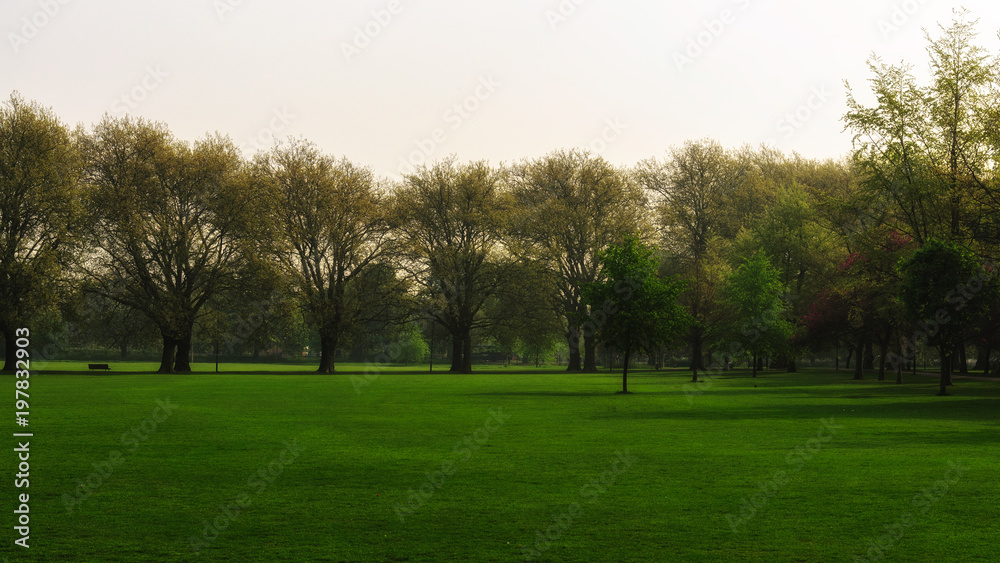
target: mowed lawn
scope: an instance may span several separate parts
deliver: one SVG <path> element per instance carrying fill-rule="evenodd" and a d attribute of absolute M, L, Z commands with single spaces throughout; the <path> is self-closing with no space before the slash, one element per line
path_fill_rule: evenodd
<path fill-rule="evenodd" d="M 30 489 L 14 488 L 16 438 L 8 436 L 3 458 L 6 535 L 0 555 L 12 561 L 516 561 L 530 557 L 535 561 L 998 561 L 1000 529 L 1000 383 L 958 380 L 951 397 L 935 397 L 936 380 L 922 375 L 903 384 L 849 381 L 848 372 L 809 370 L 797 374 L 733 372 L 696 388 L 687 385 L 689 371 L 636 372 L 630 378 L 631 395 L 618 395 L 620 373 L 567 374 L 559 370 L 520 371 L 509 367 L 471 375 L 417 372 L 416 368 L 383 368 L 368 375 L 288 373 L 246 365 L 217 375 L 202 363 L 198 374 L 38 374 L 31 377 L 30 427 L 14 425 L 14 377 L 6 376 L 5 408 L 12 432 L 30 430 Z M 15 494 L 30 492 L 30 550 L 14 546 Z M 49 366 L 80 369 L 81 363 Z"/>

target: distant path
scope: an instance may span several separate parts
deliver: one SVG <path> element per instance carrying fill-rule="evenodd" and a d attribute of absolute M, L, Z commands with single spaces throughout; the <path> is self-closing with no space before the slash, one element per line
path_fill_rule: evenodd
<path fill-rule="evenodd" d="M 975 376 L 968 375 L 952 374 L 952 379 L 965 379 L 979 381 L 1000 382 L 1000 378 L 991 377 Z M 917 374 L 935 378 L 941 378 L 939 373 L 926 372 L 918 371 Z M 888 378 L 888 371 L 887 373 L 887 380 Z"/>
<path fill-rule="evenodd" d="M 1000 382 L 1000 378 L 994 377 L 975 376 L 969 375 L 961 375 L 952 373 L 952 379 L 965 379 L 979 381 L 996 382 Z M 940 374 L 936 372 L 917 371 L 915 375 L 923 375 L 928 377 L 939 378 Z M 895 373 L 888 370 L 886 372 L 886 380 L 890 380 L 890 374 L 894 380 L 895 378 Z M 912 371 L 907 370 L 903 372 L 904 376 L 913 374 Z M 868 375 L 871 370 L 866 370 L 864 374 Z M 837 371 L 847 371 L 845 370 L 834 370 Z"/>

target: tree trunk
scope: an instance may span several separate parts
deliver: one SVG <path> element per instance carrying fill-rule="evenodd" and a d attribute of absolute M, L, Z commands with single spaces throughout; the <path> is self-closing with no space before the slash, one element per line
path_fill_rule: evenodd
<path fill-rule="evenodd" d="M 756 353 L 754 353 L 752 359 L 752 377 L 756 379 L 758 362 L 758 357 Z"/>
<path fill-rule="evenodd" d="M 162 335 L 162 346 L 161 363 L 157 373 L 165 374 L 174 373 L 174 355 L 177 345 L 177 341 L 172 337 L 166 335 Z"/>
<path fill-rule="evenodd" d="M 123 342 L 119 344 L 120 359 L 123 360 L 127 358 L 129 353 L 129 348 L 127 343 Z"/>
<path fill-rule="evenodd" d="M 2 371 L 6 373 L 14 373 L 16 370 L 16 339 L 15 332 L 13 330 L 4 332 L 5 357 L 5 363 Z"/>
<path fill-rule="evenodd" d="M 464 345 L 461 333 L 457 331 L 452 335 L 452 363 L 449 372 L 454 373 L 461 373 L 464 363 Z"/>
<path fill-rule="evenodd" d="M 587 373 L 597 373 L 596 358 L 596 336 L 593 334 L 588 334 L 584 333 L 584 360 L 583 371 Z"/>
<path fill-rule="evenodd" d="M 967 360 L 965 343 L 964 342 L 957 345 L 958 368 L 960 374 L 968 374 L 968 364 Z"/>
<path fill-rule="evenodd" d="M 472 349 L 471 330 L 463 334 L 463 356 L 462 369 L 461 373 L 466 374 L 472 374 Z"/>
<path fill-rule="evenodd" d="M 335 373 L 335 357 L 338 339 L 335 334 L 329 333 L 327 334 L 321 334 L 321 355 L 320 364 L 317 372 L 323 374 L 331 374 Z"/>
<path fill-rule="evenodd" d="M 865 342 L 864 351 L 864 369 L 873 370 L 874 368 L 874 358 L 873 343 L 869 340 Z"/>
<path fill-rule="evenodd" d="M 627 386 L 627 377 L 629 365 L 630 355 L 630 350 L 627 348 L 624 354 L 623 373 L 623 386 L 622 393 L 628 393 Z"/>
<path fill-rule="evenodd" d="M 885 377 L 886 367 L 888 351 L 888 341 L 883 339 L 879 343 L 880 349 L 879 368 L 877 381 L 884 381 Z"/>
<path fill-rule="evenodd" d="M 864 362 L 865 338 L 863 334 L 858 337 L 858 341 L 855 349 L 858 353 L 855 359 L 855 372 L 852 380 L 863 380 Z"/>
<path fill-rule="evenodd" d="M 945 353 L 941 353 L 941 368 L 940 372 L 942 377 L 943 385 L 946 386 L 953 386 L 952 377 L 953 371 L 954 351 L 949 350 L 946 357 Z"/>
<path fill-rule="evenodd" d="M 850 370 L 851 368 L 851 362 L 853 354 L 854 348 L 853 346 L 848 346 L 848 354 L 845 363 L 845 370 Z"/>
<path fill-rule="evenodd" d="M 940 354 L 941 363 L 939 389 L 938 396 L 948 396 L 947 388 L 951 383 L 951 358 L 948 352 L 945 351 L 945 347 L 942 347 Z"/>
<path fill-rule="evenodd" d="M 177 340 L 177 353 L 175 359 L 174 372 L 179 373 L 189 373 L 192 371 L 190 363 L 191 363 L 192 339 L 191 335 L 189 334 Z"/>
<path fill-rule="evenodd" d="M 705 369 L 703 357 L 704 356 L 703 351 L 704 338 L 700 327 L 693 327 L 691 334 L 691 343 L 692 349 L 690 367 L 694 372 Z"/>
<path fill-rule="evenodd" d="M 990 359 L 992 350 L 988 343 L 977 344 L 977 356 L 976 363 L 973 369 L 979 371 L 983 371 L 984 375 L 988 375 L 990 370 Z"/>
<path fill-rule="evenodd" d="M 571 326 L 569 330 L 566 334 L 569 352 L 567 372 L 577 372 L 581 371 L 580 340 L 580 333 L 578 328 Z"/>

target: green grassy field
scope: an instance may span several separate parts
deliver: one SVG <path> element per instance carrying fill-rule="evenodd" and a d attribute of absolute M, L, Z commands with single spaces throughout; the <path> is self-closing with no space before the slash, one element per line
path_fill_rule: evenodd
<path fill-rule="evenodd" d="M 925 377 L 903 384 L 849 381 L 847 372 L 766 373 L 755 380 L 740 371 L 695 388 L 686 385 L 688 371 L 636 372 L 630 379 L 631 395 L 618 395 L 620 374 L 567 374 L 554 369 L 525 372 L 506 367 L 464 377 L 395 367 L 364 375 L 364 366 L 339 366 L 356 373 L 328 376 L 282 372 L 272 366 L 228 366 L 222 374 L 206 373 L 215 366 L 197 365 L 207 372 L 183 375 L 123 374 L 37 374 L 31 378 L 29 428 L 14 425 L 14 377 L 4 376 L 10 432 L 30 431 L 30 489 L 15 488 L 17 438 L 8 436 L 3 458 L 6 537 L 0 555 L 10 561 L 521 561 L 869 561 L 997 561 L 1000 532 L 999 383 L 959 380 L 952 397 L 935 397 L 936 381 Z M 30 492 L 30 550 L 15 546 L 16 494 Z M 52 364 L 49 369 L 83 370 L 84 364 Z"/>

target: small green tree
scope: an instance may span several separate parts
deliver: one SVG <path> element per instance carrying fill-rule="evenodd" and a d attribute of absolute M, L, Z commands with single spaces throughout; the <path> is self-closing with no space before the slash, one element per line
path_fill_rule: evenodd
<path fill-rule="evenodd" d="M 779 353 L 786 347 L 794 327 L 785 317 L 786 304 L 782 297 L 786 290 L 780 279 L 780 274 L 771 264 L 763 251 L 758 251 L 742 263 L 731 275 L 724 289 L 725 300 L 733 310 L 736 321 L 735 339 L 743 349 L 751 354 L 753 362 L 752 376 L 756 377 L 758 358 Z"/>
<path fill-rule="evenodd" d="M 906 314 L 918 327 L 912 346 L 919 346 L 918 340 L 923 340 L 938 348 L 941 362 L 940 396 L 948 395 L 946 387 L 951 384 L 952 356 L 957 346 L 964 341 L 965 332 L 989 312 L 990 305 L 996 301 L 997 292 L 993 283 L 993 273 L 987 271 L 971 251 L 955 243 L 932 238 L 921 248 L 900 263 L 903 278 L 899 292 Z"/>
<path fill-rule="evenodd" d="M 624 356 L 622 393 L 628 393 L 627 378 L 630 357 L 637 352 L 653 352 L 661 346 L 668 344 L 687 330 L 690 323 L 690 317 L 678 303 L 678 297 L 685 287 L 683 283 L 671 277 L 663 280 L 657 276 L 658 264 L 651 249 L 642 244 L 634 237 L 628 236 L 621 245 L 611 245 L 599 255 L 604 280 L 587 284 L 583 292 L 584 302 L 590 307 L 590 315 L 583 327 L 593 332 L 600 343 L 618 349 Z"/>

